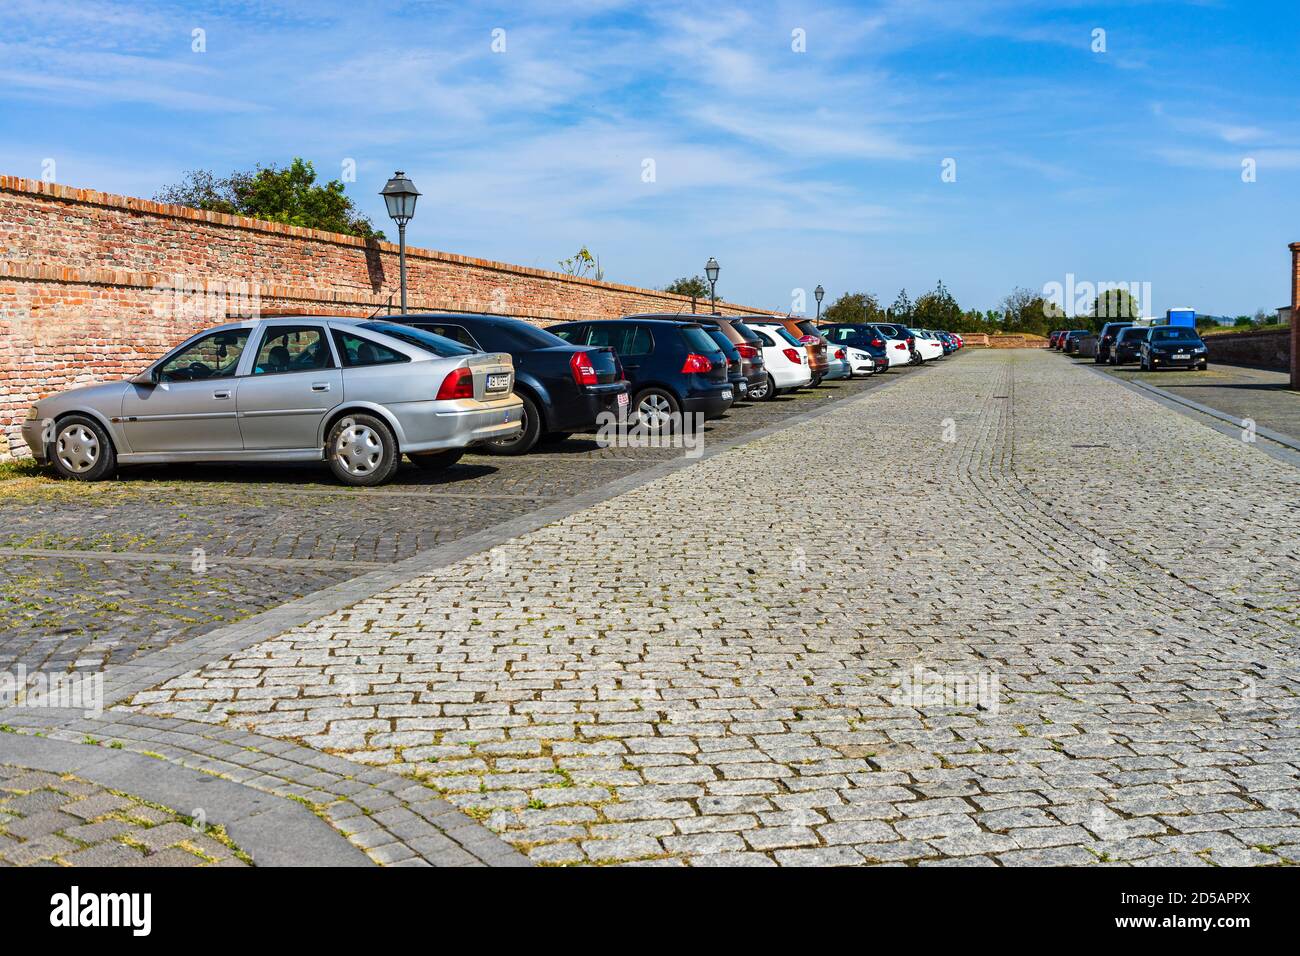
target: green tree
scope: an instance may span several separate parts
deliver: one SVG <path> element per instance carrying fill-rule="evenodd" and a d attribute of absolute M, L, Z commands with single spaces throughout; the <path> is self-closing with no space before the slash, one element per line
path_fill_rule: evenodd
<path fill-rule="evenodd" d="M 1066 317 L 1062 309 L 1039 294 L 1027 289 L 1017 287 L 1004 299 L 1002 310 L 1003 321 L 1001 331 L 1008 332 L 1018 332 L 1036 335 L 1047 335 L 1052 331 L 1059 328 Z"/>
<path fill-rule="evenodd" d="M 949 330 L 960 321 L 963 312 L 940 279 L 935 289 L 920 296 L 914 305 L 912 311 L 914 323 L 919 327 L 929 329 Z"/>
<path fill-rule="evenodd" d="M 905 288 L 899 291 L 899 293 L 889 311 L 891 317 L 901 323 L 908 324 L 912 318 L 913 310 L 913 305 L 909 297 Z"/>
<path fill-rule="evenodd" d="M 1093 302 L 1089 325 L 1095 331 L 1099 331 L 1104 324 L 1115 321 L 1133 321 L 1142 318 L 1142 310 L 1140 305 L 1127 289 L 1119 288 L 1102 291 Z"/>
<path fill-rule="evenodd" d="M 708 299 L 710 295 L 710 288 L 705 278 L 698 276 L 683 277 L 675 280 L 664 288 L 663 291 L 684 296 L 694 296 L 700 299 Z"/>
<path fill-rule="evenodd" d="M 822 320 L 828 323 L 867 323 L 885 321 L 885 313 L 872 293 L 859 292 L 841 294 L 834 302 L 822 310 Z"/>
<path fill-rule="evenodd" d="M 319 185 L 313 164 L 296 156 L 288 167 L 258 166 L 253 171 L 236 171 L 223 179 L 206 170 L 187 171 L 181 182 L 160 190 L 154 197 L 156 201 L 367 238 L 384 239 L 384 232 L 375 230 L 370 219 L 359 212 L 338 179 Z"/>

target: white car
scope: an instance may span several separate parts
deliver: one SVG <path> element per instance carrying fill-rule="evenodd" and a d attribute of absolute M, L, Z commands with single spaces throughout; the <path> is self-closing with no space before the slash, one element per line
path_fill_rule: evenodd
<path fill-rule="evenodd" d="M 753 400 L 770 400 L 782 392 L 811 385 L 812 377 L 807 348 L 796 339 L 780 324 L 758 322 L 746 319 L 746 325 L 762 338 L 762 351 L 768 380 L 765 386 L 751 387 L 748 397 Z"/>
<path fill-rule="evenodd" d="M 914 330 L 916 347 L 923 361 L 929 361 L 944 357 L 945 353 L 942 343 L 931 330 Z"/>
<path fill-rule="evenodd" d="M 871 353 L 844 343 L 838 347 L 842 348 L 854 376 L 873 374 L 876 369 L 875 360 Z"/>
<path fill-rule="evenodd" d="M 883 341 L 890 368 L 913 364 L 914 360 L 913 355 L 906 338 L 891 333 L 900 327 L 890 326 L 872 325 Z"/>

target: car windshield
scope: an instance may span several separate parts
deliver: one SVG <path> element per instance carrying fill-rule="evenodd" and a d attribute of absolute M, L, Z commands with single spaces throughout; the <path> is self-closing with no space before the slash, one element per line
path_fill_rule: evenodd
<path fill-rule="evenodd" d="M 478 353 L 477 349 L 458 343 L 448 338 L 408 326 L 404 326 L 386 322 L 368 321 L 359 324 L 359 327 L 381 333 L 442 357 L 461 356 Z"/>
<path fill-rule="evenodd" d="M 1195 342 L 1199 341 L 1199 337 L 1194 331 L 1184 328 L 1156 328 L 1152 330 L 1151 341 L 1168 341 Z"/>
<path fill-rule="evenodd" d="M 720 351 L 720 348 L 703 328 L 699 326 L 687 326 L 680 329 L 683 341 L 691 352 L 707 353 Z"/>

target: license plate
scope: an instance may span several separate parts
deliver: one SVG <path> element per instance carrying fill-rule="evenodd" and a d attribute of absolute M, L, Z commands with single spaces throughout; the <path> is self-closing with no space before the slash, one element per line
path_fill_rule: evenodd
<path fill-rule="evenodd" d="M 722 392 L 723 399 L 729 400 L 733 398 L 733 393 L 731 388 L 725 388 Z"/>
<path fill-rule="evenodd" d="M 618 394 L 617 399 L 617 403 L 619 408 L 626 408 L 629 403 L 629 398 L 626 392 Z"/>
<path fill-rule="evenodd" d="M 738 385 L 739 393 L 743 396 L 747 395 L 748 388 L 747 383 L 741 383 Z"/>
<path fill-rule="evenodd" d="M 488 374 L 486 388 L 489 391 L 499 391 L 508 389 L 510 382 L 510 375 L 507 373 Z"/>
<path fill-rule="evenodd" d="M 1190 358 L 1189 354 L 1182 353 L 1178 353 L 1173 356 L 1174 360 L 1185 360 Z"/>

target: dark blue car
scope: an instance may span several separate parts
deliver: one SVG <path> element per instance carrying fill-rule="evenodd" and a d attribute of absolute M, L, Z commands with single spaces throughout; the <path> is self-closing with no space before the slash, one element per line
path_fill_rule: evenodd
<path fill-rule="evenodd" d="M 616 351 L 628 380 L 632 411 L 639 420 L 648 424 L 664 422 L 668 415 L 702 413 L 707 419 L 726 413 L 734 401 L 735 391 L 729 380 L 727 357 L 700 324 L 692 322 L 658 319 L 613 319 L 588 322 L 565 323 L 548 327 L 549 331 L 573 344 L 611 347 Z"/>
<path fill-rule="evenodd" d="M 515 373 L 514 392 L 523 402 L 523 427 L 518 437 L 485 444 L 480 450 L 497 454 L 515 455 L 527 453 L 546 435 L 557 437 L 594 428 L 601 412 L 618 412 L 626 408 L 628 387 L 613 347 L 579 347 L 550 332 L 514 318 L 487 314 L 407 314 L 402 322 L 483 351 L 509 353 L 513 358 Z"/>

